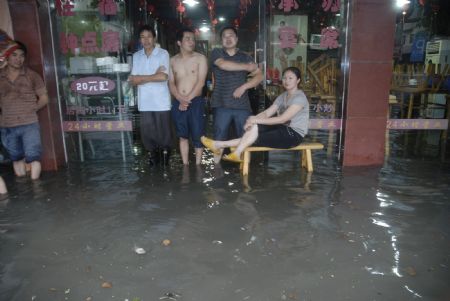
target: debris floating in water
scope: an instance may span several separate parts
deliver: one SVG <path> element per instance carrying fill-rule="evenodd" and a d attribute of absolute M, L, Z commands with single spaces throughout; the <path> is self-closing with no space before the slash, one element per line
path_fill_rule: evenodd
<path fill-rule="evenodd" d="M 176 293 L 171 292 L 167 292 L 169 293 L 165 293 L 162 297 L 158 298 L 161 300 L 176 300 L 181 297 L 181 295 Z"/>
<path fill-rule="evenodd" d="M 247 246 L 251 244 L 256 241 L 256 236 L 252 235 L 250 239 L 246 244 Z"/>
<path fill-rule="evenodd" d="M 164 239 L 162 242 L 162 245 L 167 246 L 168 246 L 172 243 L 171 242 L 169 239 Z"/>
<path fill-rule="evenodd" d="M 108 282 L 103 282 L 101 286 L 103 288 L 112 288 L 112 283 Z"/>
<path fill-rule="evenodd" d="M 140 247 L 135 246 L 134 249 L 135 253 L 140 254 L 138 255 L 142 255 L 146 253 L 145 249 Z"/>

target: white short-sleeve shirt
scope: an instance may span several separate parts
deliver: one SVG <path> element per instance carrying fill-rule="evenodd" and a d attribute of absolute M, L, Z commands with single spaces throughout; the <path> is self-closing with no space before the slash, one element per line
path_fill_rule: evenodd
<path fill-rule="evenodd" d="M 138 86 L 138 107 L 139 111 L 168 111 L 171 107 L 171 99 L 167 81 L 161 82 L 152 82 L 144 84 Z M 164 72 L 168 74 L 170 66 L 169 59 L 169 55 L 167 51 L 159 47 L 155 47 L 150 56 L 147 56 L 144 49 L 136 52 L 133 56 L 133 65 L 131 75 L 154 75 L 160 66 L 164 66 L 165 68 Z"/>

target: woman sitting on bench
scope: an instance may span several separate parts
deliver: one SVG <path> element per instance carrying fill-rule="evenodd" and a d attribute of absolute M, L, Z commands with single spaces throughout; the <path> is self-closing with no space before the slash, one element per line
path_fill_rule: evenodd
<path fill-rule="evenodd" d="M 283 71 L 282 78 L 282 84 L 286 91 L 276 98 L 272 105 L 269 108 L 255 116 L 250 116 L 247 120 L 244 128 L 246 132 L 241 138 L 225 141 L 215 141 L 203 136 L 201 140 L 204 146 L 208 148 L 215 154 L 220 154 L 220 149 L 230 147 L 235 147 L 235 150 L 229 154 L 222 157 L 224 160 L 241 163 L 241 153 L 249 146 L 259 146 L 283 149 L 291 148 L 300 144 L 308 131 L 309 117 L 309 104 L 306 96 L 298 87 L 301 80 L 300 70 L 295 67 L 288 67 Z"/>

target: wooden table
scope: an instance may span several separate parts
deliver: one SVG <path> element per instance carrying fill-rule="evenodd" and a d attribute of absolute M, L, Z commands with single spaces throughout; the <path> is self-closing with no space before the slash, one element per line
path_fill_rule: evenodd
<path fill-rule="evenodd" d="M 401 95 L 400 99 L 401 103 L 401 108 L 402 116 L 401 116 L 403 119 L 403 107 L 404 93 L 409 93 L 409 98 L 408 107 L 407 118 L 411 120 L 414 101 L 414 96 L 417 94 L 421 94 L 427 91 L 427 87 L 407 86 L 400 86 L 396 87 L 391 87 L 391 91 L 395 92 L 399 92 Z"/>

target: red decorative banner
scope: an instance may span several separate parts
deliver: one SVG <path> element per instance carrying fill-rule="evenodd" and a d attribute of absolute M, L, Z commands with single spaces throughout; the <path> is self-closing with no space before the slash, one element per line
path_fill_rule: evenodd
<path fill-rule="evenodd" d="M 107 132 L 120 131 L 132 131 L 132 122 L 128 120 L 124 121 L 67 121 L 63 122 L 63 130 L 66 132 L 88 132 L 103 131 Z"/>
<path fill-rule="evenodd" d="M 109 79 L 101 77 L 87 77 L 81 78 L 76 80 L 71 83 L 71 90 L 77 93 L 85 95 L 98 95 L 107 93 L 113 91 L 116 85 L 115 82 Z"/>

